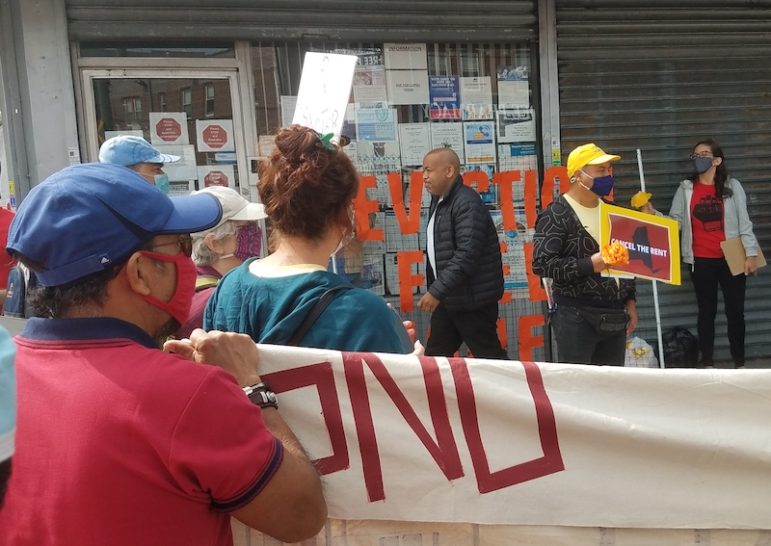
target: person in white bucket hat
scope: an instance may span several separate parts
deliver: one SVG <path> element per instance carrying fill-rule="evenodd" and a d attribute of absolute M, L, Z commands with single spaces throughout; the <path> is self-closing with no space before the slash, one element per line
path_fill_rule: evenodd
<path fill-rule="evenodd" d="M 192 257 L 197 269 L 196 290 L 188 319 L 177 332 L 177 338 L 187 338 L 194 329 L 202 326 L 204 309 L 211 295 L 222 276 L 248 259 L 260 256 L 262 248 L 262 231 L 257 222 L 267 217 L 262 204 L 250 202 L 233 189 L 220 186 L 213 186 L 194 192 L 194 194 L 207 193 L 217 198 L 222 206 L 223 212 L 222 218 L 218 224 L 212 228 L 192 235 L 193 245 Z"/>

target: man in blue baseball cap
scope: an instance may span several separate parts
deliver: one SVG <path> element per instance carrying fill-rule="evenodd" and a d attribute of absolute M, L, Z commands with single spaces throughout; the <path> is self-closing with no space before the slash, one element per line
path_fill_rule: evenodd
<path fill-rule="evenodd" d="M 129 167 L 137 172 L 149 182 L 159 187 L 164 193 L 168 193 L 169 179 L 163 169 L 164 164 L 177 162 L 181 157 L 162 153 L 141 137 L 126 135 L 120 135 L 104 141 L 99 152 L 99 162 Z"/>
<path fill-rule="evenodd" d="M 10 230 L 7 250 L 36 273 L 38 284 L 28 296 L 37 318 L 30 318 L 17 340 L 18 412 L 13 467 L 4 508 L 0 513 L 0 529 L 8 544 L 45 544 L 54 537 L 61 544 L 126 546 L 140 544 L 232 545 L 230 516 L 285 542 L 297 542 L 317 534 L 327 514 L 318 474 L 279 413 L 276 395 L 259 379 L 257 347 L 247 335 L 195 330 L 187 341 L 167 342 L 168 353 L 158 349 L 160 341 L 187 317 L 195 287 L 196 270 L 192 260 L 190 234 L 217 225 L 223 212 L 217 199 L 208 194 L 169 198 L 125 166 L 86 164 L 63 169 L 34 188 L 22 202 Z"/>

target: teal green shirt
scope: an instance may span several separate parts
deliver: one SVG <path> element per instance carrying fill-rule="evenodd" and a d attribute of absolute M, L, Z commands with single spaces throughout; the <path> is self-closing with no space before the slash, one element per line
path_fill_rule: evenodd
<path fill-rule="evenodd" d="M 203 326 L 205 330 L 218 330 L 246 333 L 259 343 L 282 345 L 288 341 L 324 292 L 329 288 L 346 283 L 340 276 L 326 271 L 313 271 L 278 277 L 260 277 L 249 272 L 250 260 L 230 272 L 220 281 L 205 310 Z M 352 287 L 339 292 L 299 343 L 299 346 L 358 352 L 411 353 L 413 347 L 399 318 L 379 296 L 359 288 Z"/>

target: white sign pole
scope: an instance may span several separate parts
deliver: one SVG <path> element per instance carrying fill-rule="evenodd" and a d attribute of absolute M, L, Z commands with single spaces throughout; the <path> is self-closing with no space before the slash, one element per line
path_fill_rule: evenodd
<path fill-rule="evenodd" d="M 652 280 L 652 284 L 654 303 L 657 333 L 659 360 L 659 364 L 660 368 L 664 368 L 665 366 L 663 345 L 661 323 L 659 303 L 658 297 L 657 282 L 656 280 Z M 637 159 L 639 172 L 641 191 L 645 192 L 646 190 L 645 180 L 640 149 L 637 149 Z"/>

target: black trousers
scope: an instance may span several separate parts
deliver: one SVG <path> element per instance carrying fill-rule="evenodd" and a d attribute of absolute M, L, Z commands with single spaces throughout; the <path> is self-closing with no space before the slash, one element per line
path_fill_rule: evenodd
<path fill-rule="evenodd" d="M 598 333 L 595 329 L 582 315 L 577 307 L 559 304 L 551 319 L 551 324 L 557 345 L 559 362 L 566 363 L 615 366 L 623 366 L 625 359 L 626 331 L 611 333 Z"/>
<path fill-rule="evenodd" d="M 731 354 L 735 366 L 743 366 L 745 361 L 744 345 L 745 339 L 745 329 L 744 310 L 746 279 L 744 274 L 733 276 L 724 258 L 695 258 L 692 276 L 698 307 L 698 339 L 700 348 L 702 365 L 713 365 L 715 322 L 718 304 L 718 295 L 717 290 L 719 285 L 723 294 L 725 313 L 727 320 L 727 331 Z"/>
<path fill-rule="evenodd" d="M 430 324 L 430 333 L 426 345 L 425 354 L 429 356 L 452 356 L 460 347 L 464 341 L 475 358 L 500 359 L 508 359 L 507 351 L 502 348 L 497 334 L 496 323 L 498 315 L 498 304 L 496 302 L 470 311 L 450 311 L 441 302 L 432 314 Z"/>

